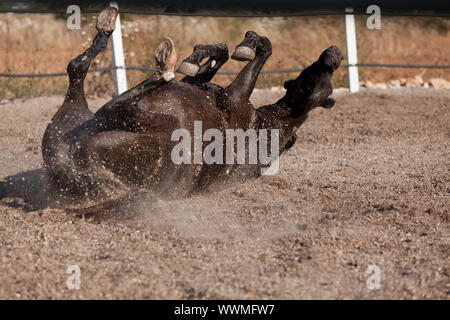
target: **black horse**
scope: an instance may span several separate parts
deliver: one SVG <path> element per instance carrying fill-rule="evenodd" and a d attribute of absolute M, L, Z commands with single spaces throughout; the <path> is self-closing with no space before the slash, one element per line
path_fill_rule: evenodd
<path fill-rule="evenodd" d="M 52 119 L 45 132 L 42 145 L 43 158 L 54 192 L 77 197 L 84 204 L 89 199 L 109 200 L 135 189 L 144 189 L 172 197 L 187 196 L 193 192 L 202 191 L 214 184 L 227 184 L 231 178 L 245 179 L 259 175 L 262 164 L 251 165 L 212 163 L 175 164 L 170 155 L 178 142 L 171 140 L 174 130 L 182 128 L 194 136 L 194 121 L 201 121 L 202 136 L 208 129 L 216 129 L 223 133 L 228 129 L 269 129 L 278 129 L 280 153 L 292 147 L 296 139 L 295 131 L 306 119 L 309 111 L 319 106 L 330 109 L 334 104 L 334 100 L 328 97 L 332 94 L 331 77 L 343 58 L 339 48 L 332 46 L 325 50 L 316 62 L 307 68 L 295 79 L 285 82 L 286 95 L 275 103 L 255 109 L 249 100 L 262 67 L 271 55 L 272 51 L 270 40 L 249 30 L 231 58 L 248 62 L 228 87 L 222 87 L 210 82 L 218 70 L 229 59 L 228 50 L 225 44 L 195 46 L 193 53 L 181 63 L 179 71 L 187 75 L 180 81 L 174 79 L 176 56 L 174 44 L 169 38 L 164 39 L 156 50 L 156 60 L 159 70 L 142 83 L 109 101 L 94 114 L 89 109 L 85 98 L 84 81 L 92 59 L 107 46 L 108 39 L 114 29 L 117 12 L 115 8 L 107 8 L 98 16 L 97 27 L 98 32 L 91 46 L 68 64 L 69 87 L 63 104 Z"/>

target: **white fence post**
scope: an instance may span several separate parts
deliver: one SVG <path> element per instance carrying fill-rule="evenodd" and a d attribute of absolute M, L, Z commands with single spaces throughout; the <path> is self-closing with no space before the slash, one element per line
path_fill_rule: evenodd
<path fill-rule="evenodd" d="M 359 82 L 358 67 L 354 65 L 357 64 L 357 53 L 356 34 L 355 21 L 353 13 L 353 8 L 346 8 L 345 23 L 346 45 L 347 57 L 348 69 L 348 73 L 349 91 L 352 93 L 359 91 Z"/>
<path fill-rule="evenodd" d="M 116 69 L 114 70 L 116 94 L 119 95 L 127 90 L 127 83 L 125 66 L 123 50 L 122 38 L 120 18 L 120 15 L 117 15 L 116 24 L 115 30 L 112 35 L 111 43 L 112 55 L 112 64 Z M 118 5 L 117 2 L 110 2 L 110 6 L 118 9 Z"/>

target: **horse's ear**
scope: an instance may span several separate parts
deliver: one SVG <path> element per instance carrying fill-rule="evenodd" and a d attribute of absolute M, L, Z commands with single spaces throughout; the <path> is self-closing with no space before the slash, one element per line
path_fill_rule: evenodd
<path fill-rule="evenodd" d="M 284 83 L 284 88 L 287 90 L 292 89 L 294 85 L 295 81 L 296 80 L 289 80 Z"/>

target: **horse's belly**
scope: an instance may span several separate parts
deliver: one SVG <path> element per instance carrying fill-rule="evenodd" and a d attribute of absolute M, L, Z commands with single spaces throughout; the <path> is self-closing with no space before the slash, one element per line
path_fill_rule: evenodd
<path fill-rule="evenodd" d="M 206 91 L 185 83 L 177 81 L 172 81 L 151 92 L 137 103 L 139 108 L 146 111 L 166 114 L 175 118 L 179 121 L 180 127 L 188 130 L 193 134 L 194 122 L 201 122 L 203 131 L 212 128 L 223 130 L 226 126 L 224 117 L 216 102 L 217 96 L 217 91 Z"/>

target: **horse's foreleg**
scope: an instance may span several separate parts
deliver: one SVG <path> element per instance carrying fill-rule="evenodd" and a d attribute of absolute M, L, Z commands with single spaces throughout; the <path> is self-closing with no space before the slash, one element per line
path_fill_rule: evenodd
<path fill-rule="evenodd" d="M 254 32 L 248 31 L 240 45 L 236 48 L 232 58 L 238 60 L 247 60 L 252 59 L 239 73 L 231 84 L 226 88 L 221 97 L 221 105 L 228 113 L 230 117 L 229 119 L 231 127 L 239 127 L 246 126 L 248 120 L 254 110 L 249 101 L 250 96 L 253 91 L 260 72 L 265 63 L 272 53 L 271 44 L 268 38 L 259 36 Z M 254 58 L 251 53 L 254 52 Z"/>
<path fill-rule="evenodd" d="M 221 44 L 211 45 L 197 45 L 195 46 L 192 54 L 183 61 L 178 70 L 187 76 L 181 81 L 193 84 L 200 84 L 210 82 L 220 68 L 225 64 L 229 57 L 228 52 L 228 47 L 222 43 Z M 204 58 L 209 58 L 203 65 L 199 65 Z"/>

